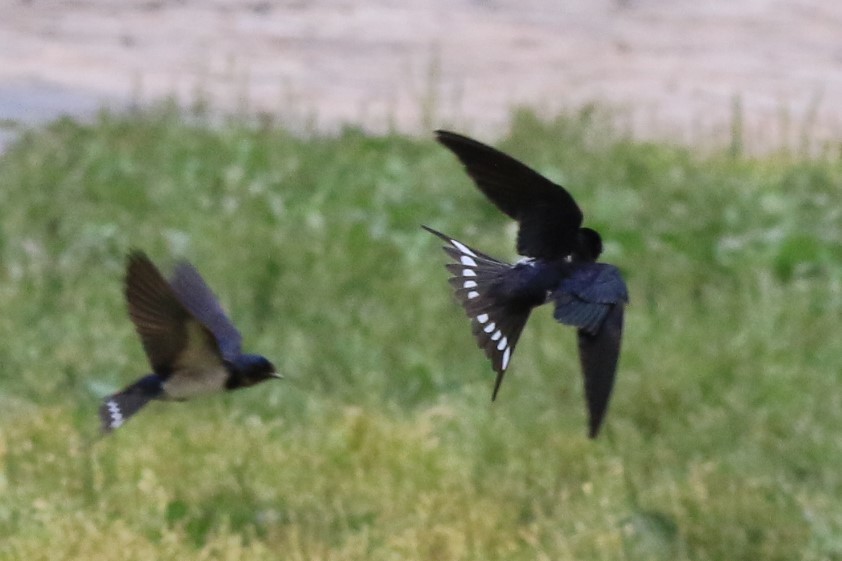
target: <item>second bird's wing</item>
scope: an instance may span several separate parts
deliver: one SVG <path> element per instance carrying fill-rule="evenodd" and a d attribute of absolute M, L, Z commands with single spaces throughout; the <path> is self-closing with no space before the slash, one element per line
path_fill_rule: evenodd
<path fill-rule="evenodd" d="M 170 285 L 180 301 L 200 323 L 212 333 L 225 359 L 231 361 L 241 353 L 241 334 L 226 315 L 215 295 L 194 267 L 186 262 L 182 262 L 177 265 L 170 281 Z"/>
<path fill-rule="evenodd" d="M 208 364 L 219 364 L 221 360 L 221 351 L 214 334 L 199 320 L 195 318 L 193 312 L 183 304 L 181 298 L 165 279 L 147 256 L 141 252 L 134 252 L 129 255 L 125 284 L 125 295 L 130 315 L 151 364 L 156 373 L 167 375 L 180 368 L 199 370 Z"/>

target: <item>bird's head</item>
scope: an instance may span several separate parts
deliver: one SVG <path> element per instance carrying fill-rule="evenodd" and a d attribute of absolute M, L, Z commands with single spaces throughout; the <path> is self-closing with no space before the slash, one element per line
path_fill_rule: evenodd
<path fill-rule="evenodd" d="M 244 354 L 237 358 L 232 365 L 239 375 L 239 381 L 241 386 L 251 386 L 273 378 L 284 378 L 276 370 L 275 366 L 267 359 L 260 355 L 254 355 Z"/>
<path fill-rule="evenodd" d="M 575 252 L 577 260 L 586 261 L 595 261 L 602 252 L 603 248 L 601 237 L 595 230 L 588 228 L 582 228 L 578 230 L 577 243 L 577 247 Z"/>

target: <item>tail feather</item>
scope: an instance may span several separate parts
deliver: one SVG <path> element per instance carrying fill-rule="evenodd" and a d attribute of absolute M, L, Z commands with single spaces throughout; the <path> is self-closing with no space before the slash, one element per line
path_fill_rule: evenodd
<path fill-rule="evenodd" d="M 475 250 L 452 238 L 423 225 L 422 227 L 447 243 L 443 249 L 454 262 L 446 265 L 447 270 L 453 275 L 449 280 L 458 301 L 471 321 L 472 332 L 478 345 L 489 359 L 497 376 L 491 400 L 496 399 L 502 380 L 511 360 L 516 345 L 532 308 L 503 299 L 495 289 L 513 266 Z"/>
<path fill-rule="evenodd" d="M 99 415 L 101 422 L 102 433 L 108 433 L 122 426 L 129 418 L 135 414 L 149 402 L 159 396 L 161 392 L 160 379 L 155 375 L 150 375 L 139 380 L 123 390 L 105 398 L 99 409 Z"/>

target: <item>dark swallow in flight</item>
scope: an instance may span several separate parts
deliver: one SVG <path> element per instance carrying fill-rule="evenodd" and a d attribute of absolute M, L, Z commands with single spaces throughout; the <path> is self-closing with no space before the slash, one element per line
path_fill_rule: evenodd
<path fill-rule="evenodd" d="M 471 320 L 473 334 L 497 373 L 491 400 L 495 399 L 519 338 L 532 309 L 549 301 L 555 302 L 555 320 L 578 329 L 578 346 L 589 416 L 589 437 L 597 436 L 605 414 L 614 382 L 621 344 L 624 308 L 628 300 L 627 288 L 618 269 L 612 265 L 595 262 L 603 250 L 601 237 L 595 230 L 581 227 L 584 215 L 568 192 L 519 161 L 478 141 L 447 131 L 436 131 L 436 139 L 455 154 L 477 186 L 501 211 L 518 222 L 517 251 L 526 258 L 513 265 L 495 259 L 428 227 L 423 227 L 446 242 L 444 250 L 455 261 L 446 267 L 454 276 L 449 279 L 458 300 Z"/>
<path fill-rule="evenodd" d="M 105 398 L 99 410 L 103 433 L 119 427 L 152 399 L 185 401 L 198 395 L 249 387 L 272 378 L 281 378 L 270 361 L 259 355 L 241 354 L 241 335 L 225 314 L 217 299 L 196 270 L 187 262 L 179 263 L 168 283 L 144 253 L 135 251 L 128 256 L 125 291 L 129 312 L 153 371 L 122 390 Z"/>

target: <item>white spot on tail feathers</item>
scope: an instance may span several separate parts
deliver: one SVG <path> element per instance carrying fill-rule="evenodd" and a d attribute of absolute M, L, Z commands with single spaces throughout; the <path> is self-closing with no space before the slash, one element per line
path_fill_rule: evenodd
<path fill-rule="evenodd" d="M 452 245 L 458 249 L 462 252 L 473 257 L 477 257 L 477 255 L 469 248 L 463 244 L 453 239 L 450 240 Z"/>
<path fill-rule="evenodd" d="M 505 348 L 507 348 L 507 337 L 503 337 L 498 344 L 497 349 L 501 351 Z"/>
<path fill-rule="evenodd" d="M 463 287 L 467 289 L 470 288 L 474 288 L 478 286 L 476 282 L 472 280 L 469 280 L 464 282 Z"/>
<path fill-rule="evenodd" d="M 484 332 L 487 333 L 491 333 L 496 328 L 496 324 L 497 323 L 493 322 L 484 327 Z"/>
<path fill-rule="evenodd" d="M 500 339 L 502 335 L 501 331 L 499 330 L 497 330 L 491 337 L 491 339 L 492 341 L 496 341 Z"/>
<path fill-rule="evenodd" d="M 462 255 L 460 258 L 460 261 L 463 265 L 472 267 L 476 267 L 477 265 L 476 261 L 472 258 L 466 255 Z"/>
<path fill-rule="evenodd" d="M 478 297 L 479 295 L 480 294 L 476 291 L 469 291 L 467 295 L 468 299 L 473 299 Z"/>
<path fill-rule="evenodd" d="M 510 359 L 511 353 L 511 349 L 510 347 L 506 347 L 502 359 L 502 364 L 501 366 L 504 371 L 507 367 Z"/>
<path fill-rule="evenodd" d="M 481 314 L 476 318 L 479 323 L 483 324 L 487 322 L 489 318 L 489 314 Z"/>
<path fill-rule="evenodd" d="M 111 419 L 109 425 L 112 429 L 120 427 L 124 423 L 124 418 L 120 410 L 119 405 L 116 401 L 111 400 L 106 403 Z"/>
<path fill-rule="evenodd" d="M 476 274 L 473 270 L 469 269 L 464 269 L 461 274 L 465 277 L 474 277 L 478 276 Z"/>

